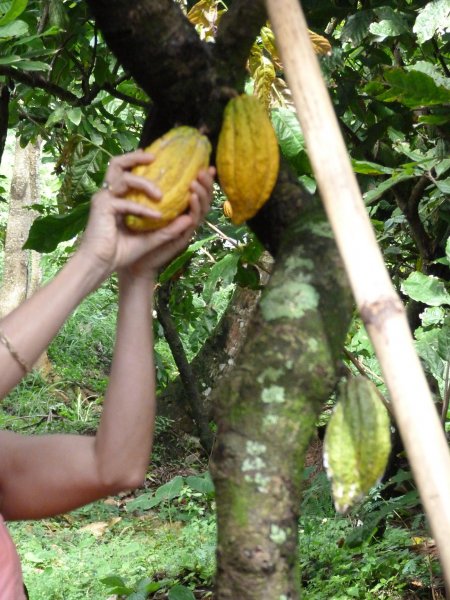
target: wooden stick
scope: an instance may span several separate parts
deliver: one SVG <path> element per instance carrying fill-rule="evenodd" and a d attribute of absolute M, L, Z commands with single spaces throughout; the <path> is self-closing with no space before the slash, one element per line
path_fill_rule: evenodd
<path fill-rule="evenodd" d="M 305 139 L 318 187 L 346 269 L 357 305 L 375 349 L 389 393 L 395 416 L 439 553 L 447 587 L 450 591 L 450 455 L 446 439 L 412 339 L 404 308 L 392 285 L 358 186 L 318 62 L 311 46 L 307 26 L 299 0 L 267 0 L 267 8 Z"/>

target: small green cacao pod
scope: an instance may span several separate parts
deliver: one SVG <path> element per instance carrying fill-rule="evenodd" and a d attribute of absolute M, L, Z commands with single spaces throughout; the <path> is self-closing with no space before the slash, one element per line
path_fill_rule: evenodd
<path fill-rule="evenodd" d="M 389 414 L 375 385 L 364 377 L 352 377 L 340 388 L 340 396 L 326 429 L 323 452 L 325 469 L 331 482 L 333 498 L 336 510 L 344 514 L 365 496 L 373 486 L 377 484 L 384 473 L 391 449 L 391 438 Z"/>

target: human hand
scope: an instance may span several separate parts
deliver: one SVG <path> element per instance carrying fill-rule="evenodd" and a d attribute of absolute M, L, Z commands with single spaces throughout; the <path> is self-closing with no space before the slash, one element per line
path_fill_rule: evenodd
<path fill-rule="evenodd" d="M 129 276 L 150 279 L 154 279 L 159 269 L 167 264 L 187 247 L 196 229 L 209 210 L 212 194 L 213 184 L 216 171 L 213 166 L 208 169 L 200 171 L 196 180 L 192 182 L 190 186 L 191 194 L 189 212 L 180 216 L 167 226 L 148 234 L 152 239 L 154 246 L 144 256 L 120 271 L 121 276 Z"/>
<path fill-rule="evenodd" d="M 144 217 L 158 218 L 159 213 L 142 205 L 120 198 L 131 188 L 140 190 L 156 201 L 162 198 L 162 193 L 153 182 L 133 174 L 129 170 L 138 164 L 148 164 L 154 160 L 153 156 L 141 149 L 112 159 L 105 176 L 106 185 L 93 196 L 88 224 L 79 250 L 92 260 L 95 267 L 100 268 L 103 277 L 107 277 L 111 272 L 135 265 L 132 270 L 137 274 L 143 270 L 143 266 L 137 261 L 147 254 L 146 269 L 154 271 L 167 262 L 181 250 L 190 238 L 195 228 L 209 208 L 215 169 L 200 174 L 198 179 L 191 184 L 192 195 L 189 213 L 174 220 L 169 226 L 147 233 L 134 233 L 127 229 L 123 222 L 124 216 L 128 214 Z"/>

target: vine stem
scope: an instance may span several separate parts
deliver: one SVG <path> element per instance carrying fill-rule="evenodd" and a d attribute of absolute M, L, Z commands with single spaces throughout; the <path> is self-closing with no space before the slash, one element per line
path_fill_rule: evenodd
<path fill-rule="evenodd" d="M 358 186 L 331 101 L 309 38 L 306 20 L 299 0 L 266 0 L 268 12 L 302 129 L 318 186 L 352 289 L 360 313 L 376 352 L 389 393 L 394 413 L 439 553 L 447 588 L 450 590 L 450 456 L 448 445 L 419 359 L 415 350 L 405 310 L 391 282 Z"/>

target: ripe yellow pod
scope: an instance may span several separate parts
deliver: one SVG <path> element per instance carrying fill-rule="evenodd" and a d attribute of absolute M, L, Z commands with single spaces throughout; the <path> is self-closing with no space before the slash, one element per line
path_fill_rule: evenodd
<path fill-rule="evenodd" d="M 217 149 L 216 163 L 219 182 L 232 208 L 231 218 L 234 224 L 239 224 L 253 217 L 269 198 L 277 179 L 279 168 L 279 149 L 277 139 L 268 115 L 256 96 L 241 95 L 231 99 L 225 108 Z"/>
<path fill-rule="evenodd" d="M 195 180 L 199 171 L 208 168 L 211 150 L 209 140 L 196 129 L 188 126 L 181 126 L 172 129 L 144 150 L 155 155 L 155 159 L 150 165 L 139 165 L 132 169 L 132 173 L 147 178 L 155 183 L 160 189 L 163 195 L 161 201 L 154 201 L 145 194 L 137 190 L 131 190 L 125 197 L 130 200 L 147 206 L 160 212 L 162 217 L 158 219 L 145 218 L 127 214 L 125 221 L 126 225 L 133 231 L 148 231 L 161 228 L 167 225 L 186 210 L 189 204 L 190 194 L 189 186 L 191 182 Z"/>
<path fill-rule="evenodd" d="M 232 206 L 228 200 L 226 200 L 223 205 L 223 212 L 226 217 L 231 219 L 233 212 Z"/>

